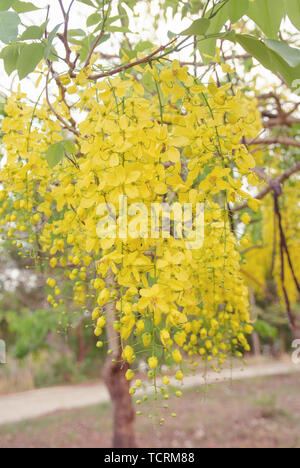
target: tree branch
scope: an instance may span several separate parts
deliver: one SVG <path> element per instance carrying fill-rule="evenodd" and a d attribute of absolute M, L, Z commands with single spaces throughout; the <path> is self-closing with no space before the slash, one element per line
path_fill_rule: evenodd
<path fill-rule="evenodd" d="M 249 146 L 254 145 L 260 145 L 264 146 L 269 145 L 277 145 L 290 146 L 300 148 L 300 141 L 298 141 L 288 137 L 268 137 L 264 138 L 258 138 L 251 140 L 246 140 L 246 144 Z"/>
<path fill-rule="evenodd" d="M 63 125 L 64 129 L 65 128 L 74 134 L 74 135 L 79 136 L 79 135 L 78 131 L 69 125 L 55 110 L 52 105 L 50 101 L 49 95 L 49 91 L 48 87 L 49 83 L 50 70 L 49 69 L 46 80 L 46 100 L 49 107 L 51 111 L 55 116 Z"/>
<path fill-rule="evenodd" d="M 300 171 L 300 162 L 288 170 L 284 172 L 281 176 L 276 179 L 272 179 L 271 177 L 265 176 L 267 175 L 262 176 L 262 170 L 258 168 L 253 169 L 253 172 L 260 176 L 264 180 L 268 183 L 268 186 L 255 197 L 256 199 L 260 200 L 264 198 L 267 194 L 273 191 L 279 195 L 278 191 L 279 187 L 281 188 L 282 184 L 294 174 Z M 243 209 L 247 208 L 248 204 L 245 203 L 239 206 L 231 208 L 231 212 L 237 212 Z"/>
<path fill-rule="evenodd" d="M 131 63 L 124 65 L 121 66 L 108 72 L 106 72 L 94 75 L 90 75 L 89 78 L 91 80 L 97 80 L 106 77 L 115 75 L 133 67 L 149 62 L 154 57 L 161 52 L 165 51 L 165 49 L 172 45 L 177 39 L 178 38 L 175 38 L 167 44 L 158 48 L 152 53 L 146 57 L 143 58 Z"/>

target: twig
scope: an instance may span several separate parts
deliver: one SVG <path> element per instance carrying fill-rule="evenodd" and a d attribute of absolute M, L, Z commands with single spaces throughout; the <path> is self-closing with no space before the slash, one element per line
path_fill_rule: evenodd
<path fill-rule="evenodd" d="M 282 288 L 284 295 L 288 317 L 290 321 L 291 325 L 293 329 L 296 328 L 296 321 L 291 309 L 290 301 L 288 295 L 285 285 L 285 275 L 284 252 L 284 242 L 285 244 L 284 238 L 281 220 L 281 215 L 279 205 L 278 197 L 275 193 L 274 196 L 274 209 L 277 216 L 279 225 L 280 233 L 280 247 L 281 269 L 281 280 Z"/>
<path fill-rule="evenodd" d="M 72 127 L 56 112 L 51 103 L 49 97 L 49 92 L 48 87 L 49 81 L 50 71 L 49 69 L 46 80 L 46 100 L 49 107 L 52 112 L 56 117 L 63 125 L 64 127 L 77 136 L 79 136 L 79 134 L 77 130 Z"/>
<path fill-rule="evenodd" d="M 177 42 L 177 37 L 171 41 L 167 44 L 158 48 L 152 53 L 146 57 L 143 58 L 131 63 L 124 65 L 121 66 L 108 72 L 106 72 L 94 75 L 90 75 L 89 78 L 91 80 L 97 80 L 106 77 L 115 75 L 133 67 L 149 62 L 154 57 L 161 52 L 165 51 L 165 49 L 172 45 L 176 40 Z"/>

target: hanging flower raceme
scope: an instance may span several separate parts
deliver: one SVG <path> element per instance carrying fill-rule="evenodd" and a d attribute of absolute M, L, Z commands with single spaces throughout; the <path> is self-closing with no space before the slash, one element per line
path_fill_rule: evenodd
<path fill-rule="evenodd" d="M 206 87 L 189 74 L 187 69 L 175 61 L 167 65 L 146 65 L 132 73 L 91 83 L 84 72 L 70 83 L 67 92 L 76 95 L 77 137 L 68 136 L 48 110 L 46 104 L 34 107 L 26 104 L 26 95 L 19 93 L 8 98 L 2 128 L 6 162 L 2 169 L 0 178 L 4 188 L 0 195 L 1 224 L 8 237 L 20 240 L 43 258 L 49 258 L 49 269 L 64 268 L 68 281 L 73 284 L 73 299 L 82 309 L 91 311 L 96 337 L 100 337 L 109 322 L 119 336 L 123 360 L 133 366 L 140 358 L 145 361 L 157 389 L 157 378 L 164 363 L 170 364 L 177 383 L 183 380 L 186 356 L 223 363 L 227 356 L 249 350 L 246 335 L 252 332 L 248 311 L 247 289 L 241 274 L 237 240 L 230 230 L 227 205 L 251 198 L 244 189 L 246 177 L 252 184 L 255 161 L 241 140 L 255 138 L 260 130 L 260 117 L 254 100 L 249 100 L 238 89 L 234 96 L 230 85 L 219 87 L 212 81 Z M 190 248 L 186 226 L 182 229 L 175 221 L 175 210 L 179 212 L 185 204 L 191 206 L 189 230 L 195 231 L 196 224 L 195 206 L 204 203 L 204 241 L 196 248 Z M 151 213 L 165 205 L 170 205 L 169 232 L 160 229 L 164 224 L 161 218 L 155 231 L 151 230 Z M 54 308 L 64 302 L 63 289 L 50 277 L 47 282 L 49 293 L 48 301 Z M 69 119 L 69 111 L 58 99 L 53 105 L 63 119 Z M 164 376 L 161 384 L 168 385 L 170 377 Z M 127 373 L 128 381 L 134 378 L 133 370 Z M 98 235 L 102 228 L 106 235 Z M 99 349 L 104 341 L 98 341 Z"/>

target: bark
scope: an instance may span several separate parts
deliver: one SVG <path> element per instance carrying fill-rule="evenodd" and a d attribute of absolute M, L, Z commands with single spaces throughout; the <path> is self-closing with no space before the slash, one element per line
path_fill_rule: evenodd
<path fill-rule="evenodd" d="M 261 354 L 261 345 L 260 338 L 257 332 L 253 331 L 252 336 L 252 338 L 253 352 L 255 356 L 260 356 Z M 254 287 L 250 286 L 249 290 L 251 309 L 251 319 L 255 321 L 257 313 L 255 313 L 256 303 L 255 293 L 253 288 Z"/>
<path fill-rule="evenodd" d="M 294 337 L 296 338 L 294 339 L 300 339 L 300 327 L 296 327 L 298 326 L 295 327 L 292 329 Z"/>
<path fill-rule="evenodd" d="M 125 375 L 129 365 L 119 361 L 115 364 L 110 362 L 107 363 L 105 375 L 105 379 L 111 398 L 113 409 L 113 421 L 114 425 L 113 444 L 113 448 L 132 448 L 136 447 L 134 427 L 135 416 L 131 398 L 129 394 L 129 382 L 126 380 Z"/>
<path fill-rule="evenodd" d="M 105 306 L 107 326 L 106 324 L 109 347 L 112 351 L 112 355 L 109 356 L 105 367 L 105 381 L 109 391 L 112 403 L 114 428 L 113 443 L 113 448 L 132 448 L 136 447 L 134 427 L 135 415 L 131 397 L 129 393 L 130 383 L 126 380 L 125 375 L 129 367 L 121 358 L 122 351 L 121 346 L 120 335 L 114 330 L 113 325 L 117 315 L 115 301 L 111 301 Z M 106 281 L 106 287 L 110 289 L 115 285 L 114 276 L 111 270 L 109 270 Z M 112 363 L 112 360 L 117 361 Z"/>
<path fill-rule="evenodd" d="M 84 360 L 88 351 L 88 350 L 85 345 L 84 337 L 83 335 L 82 324 L 80 323 L 77 328 L 76 330 L 77 340 L 77 362 L 80 363 Z"/>
<path fill-rule="evenodd" d="M 253 347 L 253 351 L 255 356 L 261 356 L 261 345 L 259 335 L 255 332 L 253 332 L 252 339 Z"/>

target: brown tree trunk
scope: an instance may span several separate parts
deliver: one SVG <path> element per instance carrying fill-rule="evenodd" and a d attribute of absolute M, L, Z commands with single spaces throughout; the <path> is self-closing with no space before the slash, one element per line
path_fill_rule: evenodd
<path fill-rule="evenodd" d="M 117 318 L 116 301 L 111 301 L 105 306 L 106 318 L 106 327 L 109 346 L 112 353 L 108 358 L 107 363 L 104 370 L 105 374 L 105 379 L 110 395 L 112 403 L 114 432 L 113 439 L 113 448 L 132 448 L 136 447 L 134 426 L 135 414 L 131 397 L 129 393 L 130 385 L 126 379 L 125 375 L 129 367 L 121 358 L 122 351 L 121 346 L 120 335 L 115 331 L 113 326 L 114 322 Z M 110 290 L 116 286 L 113 273 L 110 269 L 106 279 L 106 287 Z"/>
<path fill-rule="evenodd" d="M 125 377 L 126 372 L 129 366 L 119 360 L 115 363 L 109 362 L 106 367 L 105 379 L 111 398 L 113 410 L 113 422 L 114 426 L 113 443 L 113 448 L 132 448 L 136 447 L 134 427 L 135 415 L 129 390 L 130 387 L 128 382 Z"/>
<path fill-rule="evenodd" d="M 261 354 L 261 347 L 260 338 L 257 332 L 253 331 L 252 338 L 253 352 L 255 356 L 260 356 Z M 256 321 L 257 315 L 256 311 L 255 313 L 256 303 L 255 293 L 252 286 L 250 286 L 249 291 L 250 296 L 251 314 L 251 319 Z"/>
<path fill-rule="evenodd" d="M 295 327 L 291 330 L 293 331 L 293 336 L 294 334 L 295 339 L 300 339 L 300 327 Z"/>
<path fill-rule="evenodd" d="M 257 332 L 253 332 L 252 337 L 253 348 L 253 352 L 255 356 L 261 356 L 261 347 L 260 338 Z"/>
<path fill-rule="evenodd" d="M 86 355 L 86 351 L 83 333 L 82 326 L 81 322 L 76 329 L 77 341 L 77 362 L 80 363 L 84 360 Z"/>

